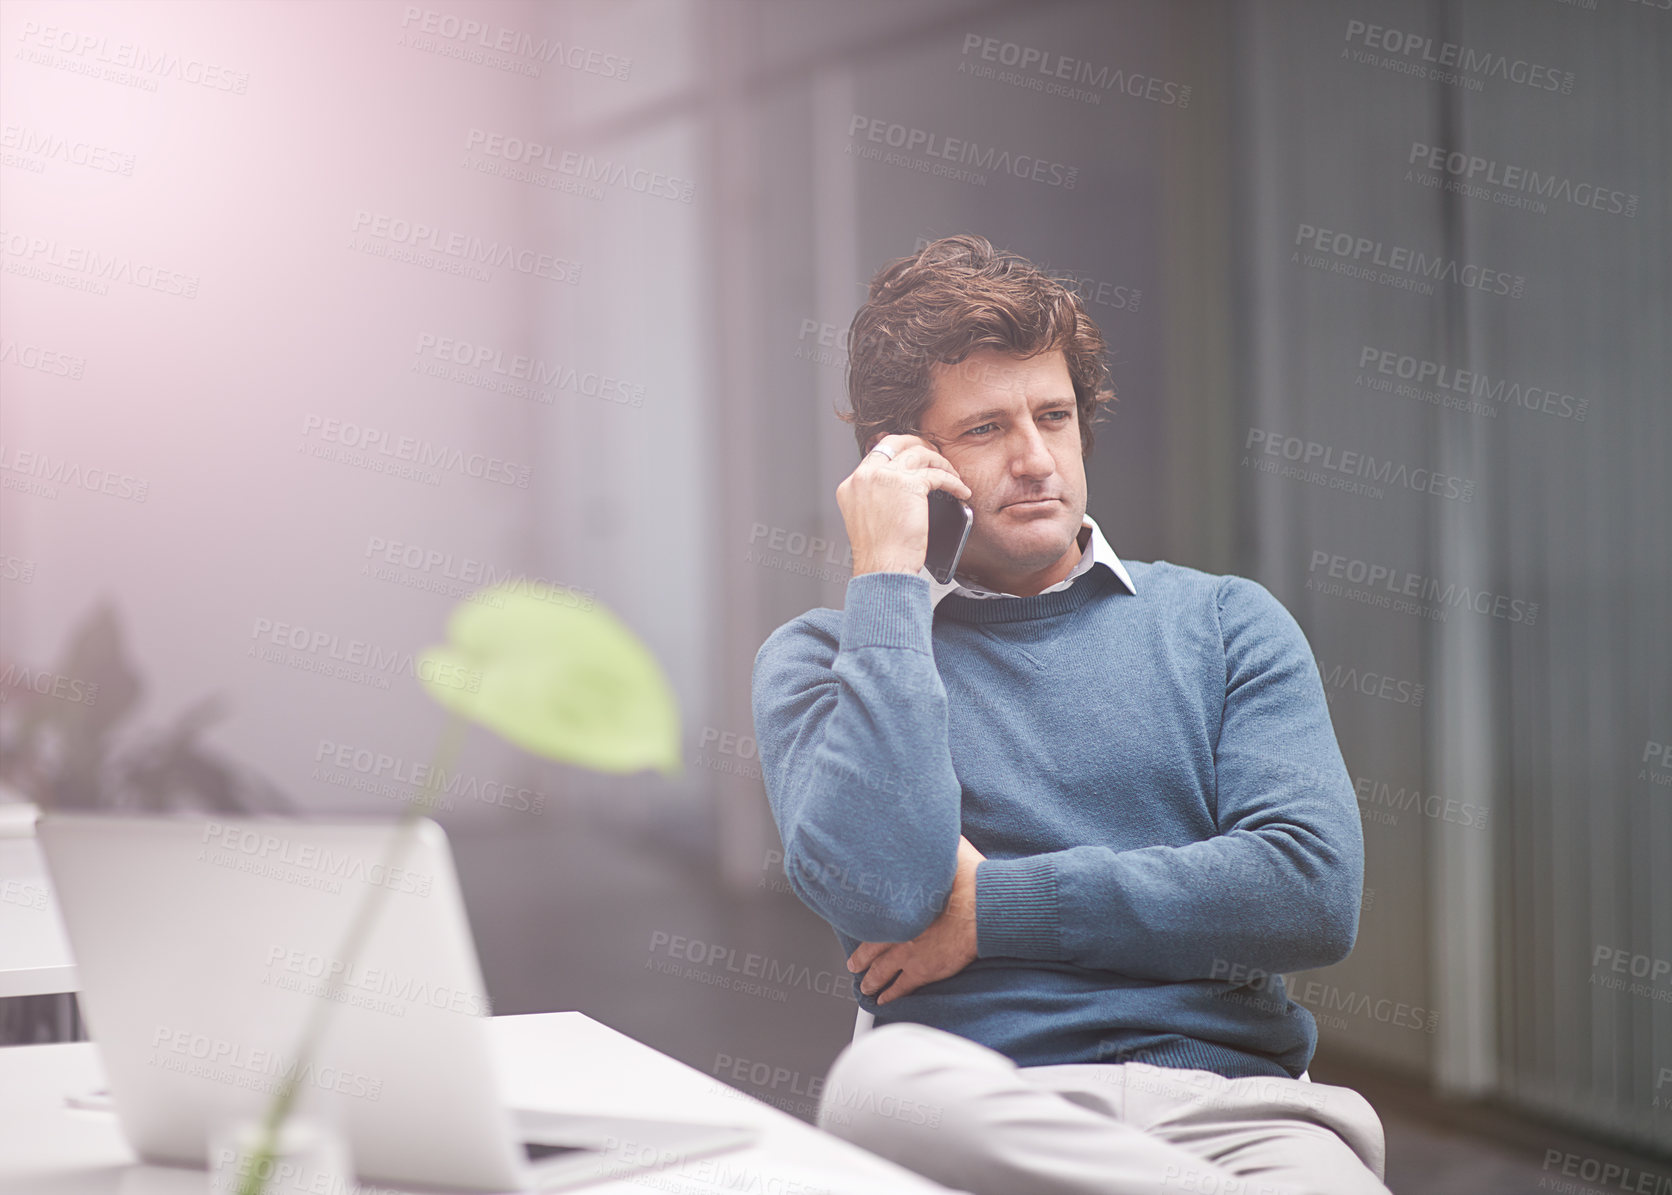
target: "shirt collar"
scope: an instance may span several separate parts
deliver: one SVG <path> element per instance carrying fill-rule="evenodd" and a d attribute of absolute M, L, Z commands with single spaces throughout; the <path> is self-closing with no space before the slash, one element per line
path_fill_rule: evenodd
<path fill-rule="evenodd" d="M 1041 592 L 1051 592 L 1066 588 L 1083 573 L 1098 565 L 1108 568 L 1124 585 L 1129 592 L 1136 596 L 1136 589 L 1124 565 L 1114 552 L 1095 521 L 1088 515 L 1083 516 L 1082 528 L 1090 528 L 1090 536 L 1079 562 L 1065 579 Z M 918 574 L 927 580 L 931 591 L 931 608 L 936 607 L 942 599 L 952 593 L 957 592 L 965 596 L 982 598 L 999 597 L 1014 597 L 1019 595 L 998 594 L 962 583 L 956 575 L 951 581 L 943 584 L 933 578 L 926 567 Z"/>

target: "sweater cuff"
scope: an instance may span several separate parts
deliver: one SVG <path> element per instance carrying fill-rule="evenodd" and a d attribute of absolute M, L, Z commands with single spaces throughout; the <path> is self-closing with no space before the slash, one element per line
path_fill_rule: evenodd
<path fill-rule="evenodd" d="M 851 577 L 847 586 L 838 650 L 877 646 L 909 648 L 932 654 L 932 608 L 928 581 L 923 576 L 896 572 L 875 572 Z"/>
<path fill-rule="evenodd" d="M 1063 961 L 1057 873 L 1053 859 L 1038 857 L 1025 857 L 1010 859 L 985 859 L 978 864 L 976 876 L 977 957 L 1002 956 L 1048 961 Z"/>

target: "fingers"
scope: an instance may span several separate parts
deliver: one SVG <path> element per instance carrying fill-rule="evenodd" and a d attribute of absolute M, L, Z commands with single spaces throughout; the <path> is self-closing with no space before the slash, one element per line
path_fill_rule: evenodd
<path fill-rule="evenodd" d="M 874 943 L 866 942 L 855 950 L 848 960 L 849 971 L 865 973 L 859 988 L 865 995 L 874 995 L 903 970 L 905 961 L 900 957 L 888 957 L 889 949 L 899 943 Z"/>
<path fill-rule="evenodd" d="M 876 998 L 879 1006 L 887 1003 L 897 998 L 908 994 L 916 989 L 917 985 L 906 978 L 903 971 L 897 973 L 897 977 L 892 985 L 884 992 Z"/>
<path fill-rule="evenodd" d="M 939 468 L 931 468 L 923 471 L 931 489 L 942 489 L 947 490 L 957 497 L 967 502 L 973 495 L 973 490 L 955 474 Z"/>
<path fill-rule="evenodd" d="M 864 994 L 875 996 L 893 984 L 886 996 L 878 998 L 880 1003 L 909 991 L 912 985 L 908 984 L 903 975 L 905 968 L 904 963 L 890 958 L 879 959 L 868 971 L 860 985 L 860 989 Z"/>
<path fill-rule="evenodd" d="M 956 475 L 956 471 L 949 460 L 922 437 L 905 434 L 891 434 L 880 438 L 866 455 L 864 463 L 876 468 L 903 467 L 907 469 L 929 467 L 946 471 Z M 875 451 L 878 445 L 893 452 L 892 459 Z"/>
<path fill-rule="evenodd" d="M 864 942 L 849 957 L 847 961 L 848 969 L 853 972 L 858 972 L 866 970 L 876 958 L 886 950 L 891 943 Z"/>
<path fill-rule="evenodd" d="M 925 484 L 923 493 L 936 489 L 942 489 L 967 502 L 972 498 L 973 492 L 957 473 L 952 464 L 937 452 L 920 444 L 913 444 L 899 451 L 893 460 L 874 454 L 868 455 L 855 474 L 891 472 L 902 478 L 913 477 L 920 478 Z"/>
<path fill-rule="evenodd" d="M 896 433 L 883 435 L 876 438 L 867 450 L 867 456 L 875 452 L 879 446 L 886 450 L 883 455 L 896 455 L 907 447 L 916 444 L 925 443 L 922 438 L 911 434 Z"/>

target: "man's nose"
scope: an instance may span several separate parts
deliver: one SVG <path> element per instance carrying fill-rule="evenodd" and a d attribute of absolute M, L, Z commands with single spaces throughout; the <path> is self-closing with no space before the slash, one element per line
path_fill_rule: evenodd
<path fill-rule="evenodd" d="M 1022 438 L 1017 445 L 1011 464 L 1013 474 L 1020 477 L 1042 478 L 1050 475 L 1055 470 L 1055 462 L 1037 426 L 1031 423 L 1024 424 L 1019 433 Z"/>

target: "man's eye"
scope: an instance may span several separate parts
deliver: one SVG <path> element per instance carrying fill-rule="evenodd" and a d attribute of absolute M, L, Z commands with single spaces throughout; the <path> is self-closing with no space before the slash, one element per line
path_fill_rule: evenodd
<path fill-rule="evenodd" d="M 1073 412 L 1064 410 L 1049 411 L 1045 413 L 1052 421 L 1061 424 L 1072 420 Z M 997 423 L 989 423 L 969 430 L 964 435 L 976 435 L 997 427 Z"/>

